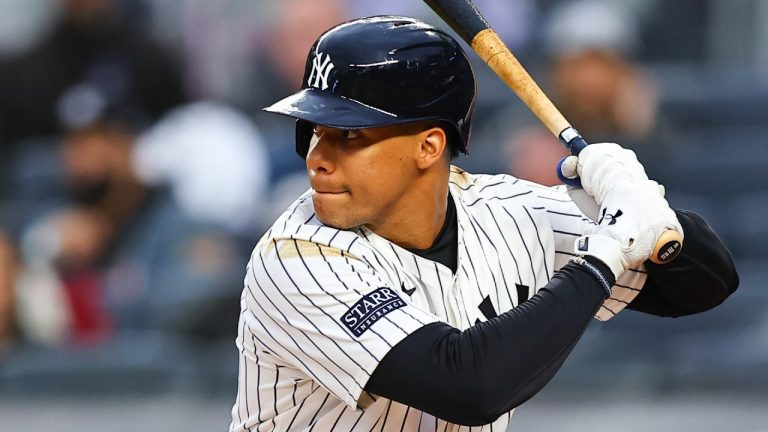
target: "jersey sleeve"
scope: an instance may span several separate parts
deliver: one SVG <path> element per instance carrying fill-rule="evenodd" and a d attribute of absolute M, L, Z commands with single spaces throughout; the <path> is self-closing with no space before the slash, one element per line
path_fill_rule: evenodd
<path fill-rule="evenodd" d="M 409 303 L 399 295 L 400 287 L 365 262 L 341 250 L 302 240 L 284 239 L 267 242 L 255 250 L 249 263 L 245 283 L 245 303 L 244 320 L 253 336 L 255 347 L 278 358 L 302 372 L 352 408 L 357 408 L 364 387 L 375 368 L 392 347 L 414 331 L 437 320 L 435 316 Z"/>
<path fill-rule="evenodd" d="M 536 188 L 537 208 L 545 212 L 552 228 L 555 245 L 555 269 L 561 269 L 571 258 L 577 255 L 573 253 L 573 243 L 577 239 L 597 224 L 584 215 L 568 194 L 565 186 L 557 186 L 549 188 Z M 644 285 L 648 275 L 643 264 L 638 267 L 629 269 L 620 275 L 612 289 L 612 296 L 605 300 L 595 316 L 599 320 L 604 321 L 610 319 L 627 306 L 638 294 Z"/>

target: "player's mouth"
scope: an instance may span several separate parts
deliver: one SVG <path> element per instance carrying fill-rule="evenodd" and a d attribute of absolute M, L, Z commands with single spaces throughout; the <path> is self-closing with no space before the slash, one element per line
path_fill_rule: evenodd
<path fill-rule="evenodd" d="M 314 189 L 313 187 L 313 196 L 316 197 L 334 197 L 343 195 L 349 192 L 345 190 L 322 189 Z"/>
<path fill-rule="evenodd" d="M 332 195 L 336 195 L 343 194 L 348 192 L 343 186 L 325 185 L 311 185 L 313 190 L 313 194 Z"/>

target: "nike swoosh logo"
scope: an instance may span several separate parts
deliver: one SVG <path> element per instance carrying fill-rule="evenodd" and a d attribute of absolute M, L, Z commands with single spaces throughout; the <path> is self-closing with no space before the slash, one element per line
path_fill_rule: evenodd
<path fill-rule="evenodd" d="M 411 296 L 412 296 L 416 289 L 415 287 L 410 289 L 406 289 L 405 285 L 406 284 L 402 283 L 401 288 L 402 291 L 410 297 Z"/>

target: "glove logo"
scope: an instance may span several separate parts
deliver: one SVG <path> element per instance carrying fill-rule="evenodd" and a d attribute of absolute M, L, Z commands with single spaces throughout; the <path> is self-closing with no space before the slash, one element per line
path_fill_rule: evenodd
<path fill-rule="evenodd" d="M 326 54 L 324 59 L 323 57 L 323 53 L 318 52 L 314 59 L 311 73 L 307 81 L 308 86 L 325 90 L 329 87 L 328 80 L 330 73 L 335 67 L 331 60 L 330 55 Z"/>
<path fill-rule="evenodd" d="M 607 209 L 603 208 L 601 217 L 598 222 L 598 224 L 602 224 L 603 220 L 607 218 L 609 221 L 607 225 L 614 225 L 619 217 L 624 213 L 619 209 L 617 210 L 615 214 L 613 214 L 607 213 Z"/>
<path fill-rule="evenodd" d="M 589 239 L 588 237 L 584 237 L 579 239 L 578 238 L 577 250 L 585 252 L 589 250 Z"/>

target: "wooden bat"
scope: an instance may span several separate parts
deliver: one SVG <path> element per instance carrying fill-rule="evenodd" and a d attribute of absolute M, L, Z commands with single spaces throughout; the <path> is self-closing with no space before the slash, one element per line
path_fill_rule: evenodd
<path fill-rule="evenodd" d="M 507 47 L 496 32 L 492 28 L 471 0 L 424 0 L 462 39 L 466 41 L 487 65 L 500 77 L 540 120 L 560 141 L 572 155 L 576 155 L 587 146 L 586 142 L 564 117 L 554 105 Z M 662 264 L 669 262 L 679 254 L 682 248 L 682 236 L 674 230 L 667 230 L 658 238 L 650 259 L 653 263 Z M 572 186 L 580 186 L 580 180 L 563 177 L 558 166 L 558 175 L 563 182 Z"/>

